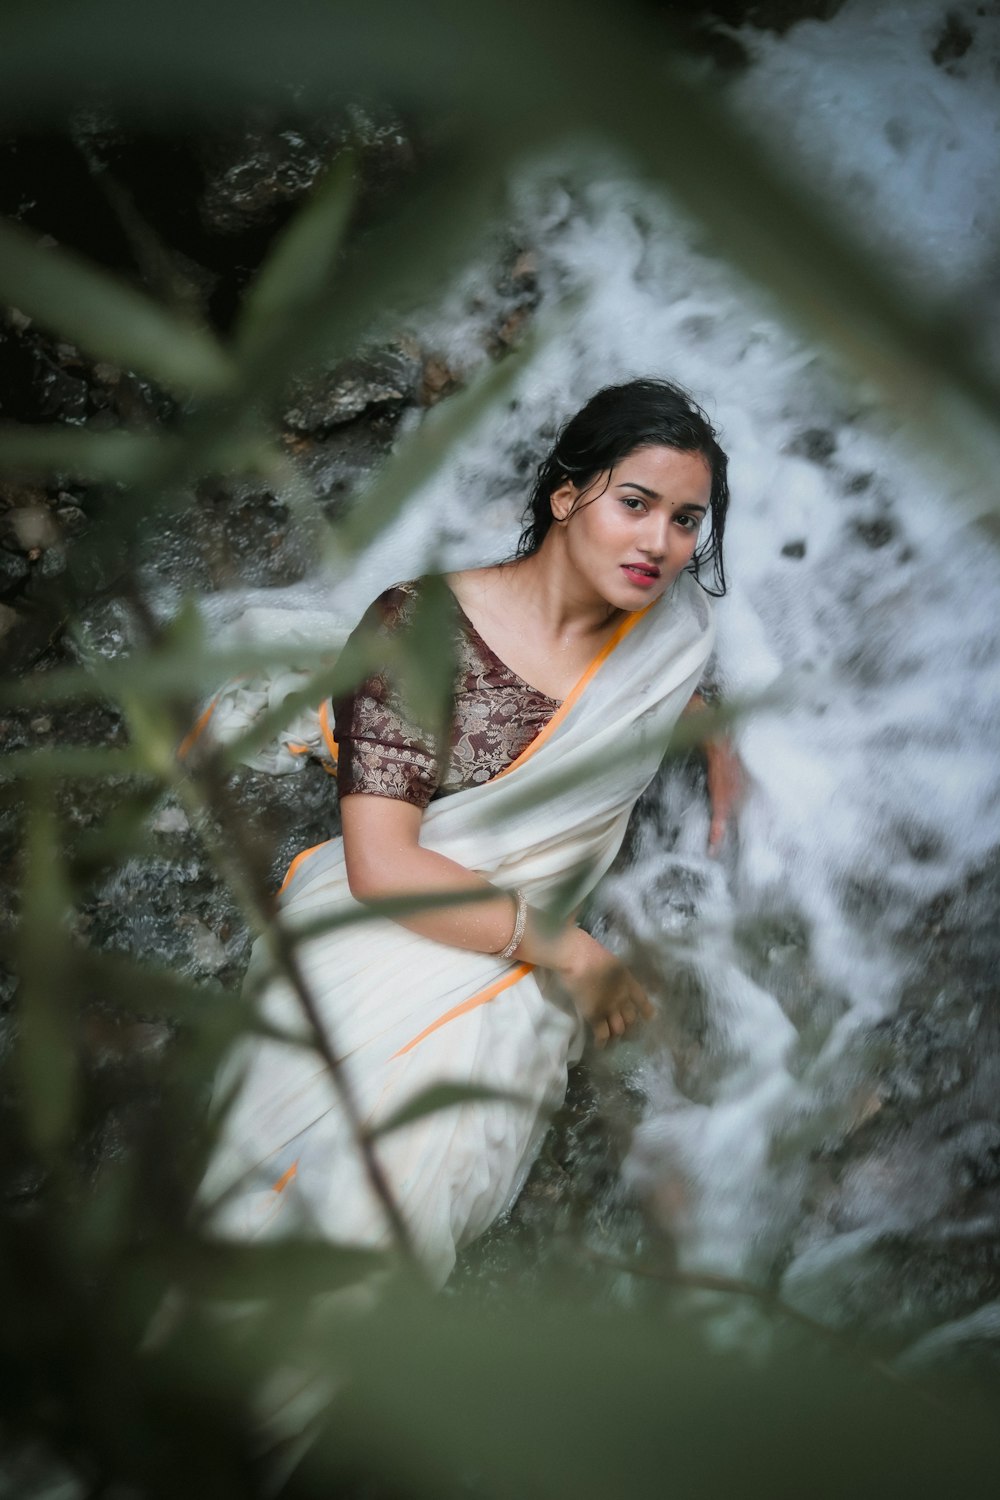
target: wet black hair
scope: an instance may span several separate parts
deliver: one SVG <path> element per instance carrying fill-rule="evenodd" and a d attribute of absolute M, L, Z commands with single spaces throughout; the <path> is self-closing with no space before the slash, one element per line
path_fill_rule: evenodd
<path fill-rule="evenodd" d="M 537 552 L 554 521 L 549 498 L 567 479 L 584 490 L 597 476 L 640 448 L 657 444 L 703 456 L 711 472 L 710 525 L 708 536 L 699 544 L 686 571 L 690 571 L 706 592 L 720 598 L 726 590 L 723 554 L 723 539 L 729 502 L 728 459 L 705 412 L 682 387 L 666 380 L 645 378 L 602 388 L 562 428 L 548 457 L 538 466 L 537 478 L 525 511 L 516 556 L 525 557 Z M 713 587 L 705 583 L 700 573 L 711 566 Z"/>

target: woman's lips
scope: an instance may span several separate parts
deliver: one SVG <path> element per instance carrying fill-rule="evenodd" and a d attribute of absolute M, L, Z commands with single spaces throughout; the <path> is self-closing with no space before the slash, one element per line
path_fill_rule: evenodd
<path fill-rule="evenodd" d="M 641 588 L 648 589 L 658 582 L 660 574 L 658 569 L 646 568 L 639 565 L 622 565 L 622 570 L 630 582 Z"/>

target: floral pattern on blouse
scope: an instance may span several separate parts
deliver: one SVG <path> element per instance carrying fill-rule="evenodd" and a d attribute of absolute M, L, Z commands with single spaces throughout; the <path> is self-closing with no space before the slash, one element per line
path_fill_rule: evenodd
<path fill-rule="evenodd" d="M 403 703 L 401 691 L 388 670 L 374 674 L 333 704 L 339 753 L 337 778 L 340 796 L 363 793 L 403 800 L 423 809 L 434 798 L 487 782 L 515 760 L 540 733 L 559 705 L 558 701 L 530 686 L 495 655 L 455 599 L 453 647 L 456 667 L 451 725 L 447 745 L 435 746 L 433 732 L 419 724 Z M 388 639 L 411 628 L 420 580 L 390 587 L 372 605 L 358 628 Z"/>

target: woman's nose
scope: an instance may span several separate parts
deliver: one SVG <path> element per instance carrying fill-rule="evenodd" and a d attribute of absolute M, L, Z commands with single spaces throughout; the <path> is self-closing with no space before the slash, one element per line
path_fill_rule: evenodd
<path fill-rule="evenodd" d="M 670 517 L 658 512 L 651 512 L 646 518 L 642 536 L 639 544 L 642 551 L 651 558 L 660 559 L 665 556 L 668 548 Z"/>

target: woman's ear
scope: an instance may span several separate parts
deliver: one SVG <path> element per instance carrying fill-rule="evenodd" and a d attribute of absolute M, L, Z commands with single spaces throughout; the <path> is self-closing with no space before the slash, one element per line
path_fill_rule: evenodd
<path fill-rule="evenodd" d="M 550 494 L 550 505 L 554 520 L 560 523 L 565 522 L 571 513 L 578 494 L 575 484 L 568 479 Z"/>

